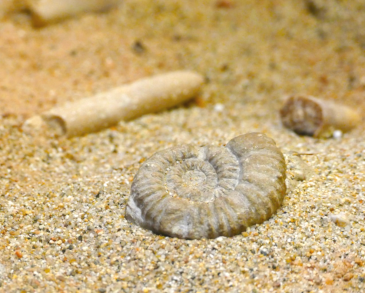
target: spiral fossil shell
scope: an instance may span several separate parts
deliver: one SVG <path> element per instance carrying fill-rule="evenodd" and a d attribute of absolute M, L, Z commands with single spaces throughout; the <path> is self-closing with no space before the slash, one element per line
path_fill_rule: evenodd
<path fill-rule="evenodd" d="M 156 153 L 143 163 L 135 177 L 131 189 L 131 193 L 126 210 L 126 219 L 156 233 L 186 239 L 215 238 L 219 236 L 232 236 L 246 230 L 246 227 L 266 221 L 280 207 L 286 191 L 285 178 L 286 164 L 283 156 L 273 140 L 260 133 L 250 133 L 233 138 L 225 147 L 207 146 L 200 147 L 189 145 L 176 146 Z"/>

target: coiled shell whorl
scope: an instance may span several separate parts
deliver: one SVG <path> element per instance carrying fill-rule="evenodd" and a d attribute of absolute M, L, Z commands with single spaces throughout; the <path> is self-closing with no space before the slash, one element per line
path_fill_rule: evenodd
<path fill-rule="evenodd" d="M 247 227 L 267 220 L 281 205 L 286 192 L 285 177 L 286 168 L 285 159 L 273 140 L 260 133 L 250 133 L 233 138 L 225 147 L 208 146 L 198 147 L 190 145 L 183 145 L 170 148 L 156 153 L 143 163 L 136 175 L 132 184 L 131 193 L 126 210 L 126 219 L 156 233 L 174 237 L 189 239 L 214 238 L 221 236 L 232 236 L 245 231 Z"/>

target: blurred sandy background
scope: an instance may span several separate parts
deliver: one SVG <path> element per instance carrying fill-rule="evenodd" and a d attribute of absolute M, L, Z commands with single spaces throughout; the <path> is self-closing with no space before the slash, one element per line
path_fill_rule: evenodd
<path fill-rule="evenodd" d="M 365 109 L 365 5 L 363 1 L 286 0 L 166 1 L 127 0 L 119 7 L 102 14 L 89 14 L 42 28 L 33 28 L 27 12 L 12 13 L 0 22 L 0 253 L 0 291 L 5 292 L 310 292 L 365 292 L 364 179 L 365 161 L 364 124 L 339 139 L 321 140 L 298 136 L 282 127 L 277 114 L 287 94 L 303 93 L 338 101 L 357 108 L 363 113 Z M 282 209 L 269 221 L 235 237 L 212 240 L 190 241 L 162 237 L 128 223 L 124 218 L 124 208 L 129 195 L 130 183 L 141 162 L 157 151 L 176 144 L 186 143 L 222 145 L 234 136 L 250 131 L 261 131 L 275 139 L 286 155 L 291 179 L 296 181 L 295 172 L 314 173 L 304 181 L 297 180 L 288 194 Z M 21 131 L 21 124 L 25 119 L 66 101 L 76 100 L 149 75 L 180 69 L 194 70 L 206 76 L 206 84 L 200 96 L 190 103 L 174 110 L 141 118 L 86 137 L 70 139 L 28 136 Z M 289 154 L 293 151 L 312 152 L 318 155 L 303 156 L 304 162 L 298 162 Z M 344 219 L 342 224 L 332 220 L 338 213 Z"/>

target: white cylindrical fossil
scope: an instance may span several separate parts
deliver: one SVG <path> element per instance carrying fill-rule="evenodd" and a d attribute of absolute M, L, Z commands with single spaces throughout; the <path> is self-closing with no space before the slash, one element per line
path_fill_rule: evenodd
<path fill-rule="evenodd" d="M 50 129 L 61 135 L 76 136 L 98 131 L 116 124 L 122 120 L 130 120 L 146 114 L 156 112 L 173 107 L 190 99 L 197 94 L 204 80 L 202 76 L 194 72 L 186 71 L 177 71 L 139 80 L 130 84 L 124 85 L 107 92 L 101 93 L 89 98 L 85 98 L 75 102 L 68 103 L 63 106 L 54 108 L 38 116 L 33 117 L 26 121 L 24 127 L 30 131 L 34 128 L 40 128 L 45 124 Z"/>
<path fill-rule="evenodd" d="M 286 166 L 284 158 L 272 139 L 260 133 L 250 133 L 236 137 L 229 141 L 225 147 L 184 145 L 173 147 L 156 153 L 142 164 L 132 183 L 131 192 L 126 209 L 126 220 L 157 233 L 174 237 L 189 239 L 214 238 L 221 236 L 233 236 L 245 231 L 247 227 L 267 220 L 281 205 L 286 192 L 285 180 L 286 176 Z"/>
<path fill-rule="evenodd" d="M 95 12 L 104 11 L 108 9 L 121 3 L 121 0 L 27 0 L 28 7 L 32 14 L 36 25 L 42 25 L 61 20 L 86 12 Z"/>
<path fill-rule="evenodd" d="M 348 131 L 357 126 L 361 120 L 359 113 L 350 107 L 329 101 L 309 96 L 293 96 L 288 98 L 284 105 L 280 111 L 281 119 L 284 126 L 299 134 L 308 135 L 316 137 L 327 137 L 331 136 L 335 130 L 340 130 L 344 132 Z"/>

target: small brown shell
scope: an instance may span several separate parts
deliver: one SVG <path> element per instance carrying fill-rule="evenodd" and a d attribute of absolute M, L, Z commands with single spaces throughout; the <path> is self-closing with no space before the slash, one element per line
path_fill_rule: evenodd
<path fill-rule="evenodd" d="M 286 127 L 301 135 L 308 135 L 316 137 L 327 137 L 332 135 L 334 130 L 340 130 L 344 132 L 348 131 L 357 126 L 361 120 L 360 115 L 354 110 L 346 106 L 328 101 L 322 100 L 309 96 L 294 96 L 288 98 L 280 112 L 282 123 Z"/>
<path fill-rule="evenodd" d="M 285 177 L 286 166 L 284 158 L 274 141 L 263 134 L 257 133 L 250 133 L 233 138 L 226 147 L 181 145 L 158 152 L 143 163 L 135 177 L 131 189 L 131 193 L 126 210 L 126 219 L 156 233 L 186 239 L 215 238 L 219 236 L 232 236 L 245 231 L 247 227 L 267 220 L 281 206 L 283 198 L 286 192 Z"/>

